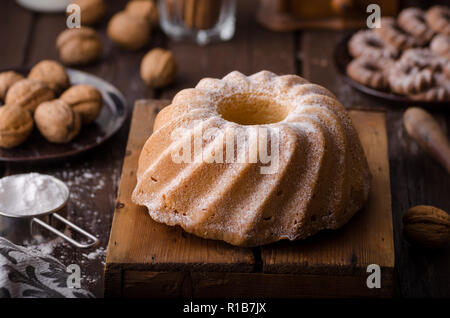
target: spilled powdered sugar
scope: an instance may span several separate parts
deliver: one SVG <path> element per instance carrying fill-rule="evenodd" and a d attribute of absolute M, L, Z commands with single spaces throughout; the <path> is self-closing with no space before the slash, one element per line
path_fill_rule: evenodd
<path fill-rule="evenodd" d="M 65 209 L 67 218 L 72 222 L 98 237 L 105 231 L 105 224 L 111 224 L 113 211 L 111 207 L 111 213 L 104 213 L 105 206 L 112 206 L 111 202 L 115 201 L 115 190 L 117 187 L 119 171 L 119 166 L 111 173 L 106 174 L 93 169 L 88 163 L 67 163 L 53 175 L 67 184 L 70 190 L 70 194 L 69 201 Z M 42 233 L 45 237 L 37 236 L 31 241 L 24 243 L 25 247 L 32 253 L 40 254 L 44 256 L 53 256 L 67 266 L 73 263 L 80 266 L 82 277 L 82 282 L 87 283 L 90 289 L 96 289 L 99 279 L 101 279 L 105 262 L 107 241 L 101 242 L 102 246 L 95 248 L 84 250 L 76 248 L 62 239 L 54 236 L 43 230 Z M 113 188 L 106 196 L 104 190 L 106 186 Z M 64 233 L 70 236 L 70 231 L 66 229 Z M 77 240 L 83 241 L 82 237 L 77 235 Z"/>

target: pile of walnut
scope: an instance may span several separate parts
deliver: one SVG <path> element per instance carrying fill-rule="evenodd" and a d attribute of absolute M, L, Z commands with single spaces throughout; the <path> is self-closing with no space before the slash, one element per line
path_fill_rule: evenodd
<path fill-rule="evenodd" d="M 70 81 L 65 69 L 59 62 L 48 60 L 43 60 L 34 66 L 30 71 L 27 78 L 13 71 L 0 73 L 0 99 L 5 103 L 0 108 L 0 147 L 5 148 L 15 147 L 25 142 L 31 133 L 35 124 L 40 133 L 51 143 L 68 143 L 79 133 L 82 126 L 94 122 L 101 112 L 102 104 L 102 95 L 95 87 L 87 85 L 78 85 L 70 86 Z"/>
<path fill-rule="evenodd" d="M 385 17 L 381 18 L 381 27 L 370 30 L 361 30 L 353 35 L 348 44 L 349 53 L 355 58 L 347 66 L 347 75 L 355 81 L 371 88 L 405 96 L 412 100 L 429 101 L 445 101 L 450 100 L 450 8 L 445 6 L 434 6 L 426 11 L 416 8 L 407 8 L 401 11 L 397 18 Z"/>
<path fill-rule="evenodd" d="M 67 29 L 60 33 L 56 42 L 60 60 L 66 65 L 82 65 L 91 63 L 101 59 L 103 52 L 103 46 L 100 37 L 93 27 L 102 20 L 106 12 L 106 4 L 104 0 L 75 0 L 71 2 L 80 6 L 82 28 Z M 152 29 L 158 24 L 159 20 L 157 7 L 153 0 L 130 0 L 123 10 L 113 15 L 108 23 L 107 30 L 108 37 L 120 47 L 126 50 L 135 51 L 144 48 L 149 42 Z M 147 53 L 142 60 L 140 69 L 141 77 L 146 84 L 152 87 L 159 88 L 171 84 L 175 78 L 177 67 L 171 52 L 160 48 L 155 48 Z"/>

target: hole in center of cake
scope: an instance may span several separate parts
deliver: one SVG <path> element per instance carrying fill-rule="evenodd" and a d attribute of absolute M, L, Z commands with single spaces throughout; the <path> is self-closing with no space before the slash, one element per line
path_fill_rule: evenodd
<path fill-rule="evenodd" d="M 228 121 L 234 122 L 241 125 L 256 125 L 277 123 L 285 119 L 289 113 L 289 108 L 274 101 L 269 98 L 266 98 L 258 96 L 244 95 L 234 95 L 223 100 L 218 107 L 218 111 L 223 118 Z"/>

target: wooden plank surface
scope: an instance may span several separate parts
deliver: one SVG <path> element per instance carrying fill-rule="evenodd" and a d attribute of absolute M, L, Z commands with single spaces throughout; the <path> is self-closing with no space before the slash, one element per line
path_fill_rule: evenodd
<path fill-rule="evenodd" d="M 393 289 L 392 275 L 382 275 L 383 289 L 368 289 L 361 277 L 353 275 L 330 275 L 325 277 L 320 275 L 270 274 L 259 273 L 207 272 L 157 272 L 125 271 L 124 276 L 123 297 L 160 297 L 213 298 L 248 298 L 252 297 L 267 298 L 329 297 L 355 297 L 359 296 L 384 297 L 392 295 L 384 293 Z"/>
<path fill-rule="evenodd" d="M 343 273 L 348 274 L 358 271 L 366 276 L 365 271 L 368 264 L 377 264 L 382 268 L 392 272 L 394 265 L 394 252 L 389 171 L 387 148 L 387 137 L 385 121 L 385 114 L 381 112 L 350 111 L 350 115 L 359 134 L 369 165 L 373 178 L 368 202 L 363 210 L 359 212 L 341 229 L 337 231 L 326 231 L 303 241 L 293 242 L 281 242 L 262 247 L 263 272 L 288 273 L 308 273 L 312 274 L 323 273 L 325 268 L 328 273 Z"/>

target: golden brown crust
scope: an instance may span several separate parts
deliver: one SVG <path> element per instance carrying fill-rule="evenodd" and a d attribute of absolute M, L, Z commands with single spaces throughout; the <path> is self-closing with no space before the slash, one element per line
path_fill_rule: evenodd
<path fill-rule="evenodd" d="M 5 148 L 10 148 L 15 147 L 23 143 L 28 137 L 32 131 L 33 127 L 33 120 L 31 114 L 20 106 L 10 104 L 0 107 L 0 147 Z"/>
<path fill-rule="evenodd" d="M 200 81 L 195 88 L 180 91 L 174 98 L 171 104 L 158 114 L 152 135 L 145 144 L 140 155 L 137 176 L 138 183 L 133 193 L 133 202 L 147 207 L 150 215 L 155 221 L 174 226 L 178 225 L 190 233 L 209 239 L 220 239 L 237 246 L 256 246 L 284 239 L 300 239 L 311 235 L 324 228 L 340 228 L 362 207 L 368 196 L 370 185 L 370 172 L 357 134 L 345 109 L 328 90 L 295 75 L 277 76 L 270 72 L 262 71 L 248 77 L 238 72 L 233 72 L 221 79 L 206 78 Z M 210 157 L 219 154 L 227 133 L 237 129 L 245 134 L 264 127 L 280 133 L 279 149 L 280 155 L 278 168 L 271 174 L 261 173 L 258 162 L 209 162 Z M 211 129 L 218 132 L 218 139 L 204 138 L 204 157 L 190 162 L 178 162 L 172 156 L 182 146 L 195 144 L 195 135 Z M 240 124 L 226 112 L 239 112 L 253 116 L 262 108 L 275 113 L 285 112 L 285 116 L 276 121 L 265 122 L 253 117 L 255 124 L 248 117 L 245 124 Z M 247 141 L 235 144 L 236 153 L 246 147 Z M 173 135 L 180 129 L 181 135 Z"/>

